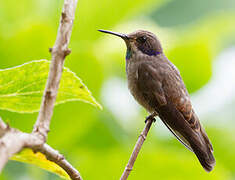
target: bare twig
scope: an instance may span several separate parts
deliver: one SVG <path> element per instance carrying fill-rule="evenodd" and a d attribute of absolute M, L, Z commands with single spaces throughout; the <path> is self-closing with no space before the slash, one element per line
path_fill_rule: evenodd
<path fill-rule="evenodd" d="M 130 158 L 120 179 L 121 180 L 126 180 L 128 177 L 133 168 L 135 162 L 137 157 L 144 142 L 146 138 L 152 124 L 155 120 L 154 118 L 155 114 L 153 114 L 146 118 L 146 122 L 145 126 L 138 139 L 135 146 Z"/>
<path fill-rule="evenodd" d="M 8 159 L 16 153 L 20 151 L 22 148 L 32 146 L 30 147 L 35 147 L 40 145 L 42 142 L 41 140 L 34 135 L 32 134 L 24 133 L 5 125 L 3 121 L 1 119 L 0 121 L 0 128 L 4 134 L 1 138 L 0 141 L 0 173 L 6 162 L 7 164 Z"/>
<path fill-rule="evenodd" d="M 33 132 L 38 134 L 42 136 L 43 140 L 46 141 L 49 130 L 50 123 L 53 112 L 54 105 L 56 98 L 63 69 L 64 60 L 67 55 L 70 54 L 70 50 L 68 49 L 68 45 L 70 40 L 75 12 L 76 7 L 77 3 L 77 0 L 65 0 L 64 3 L 63 11 L 61 17 L 60 25 L 58 31 L 57 37 L 53 48 L 49 49 L 52 55 L 52 59 L 50 67 L 49 78 L 48 76 L 47 84 L 45 89 L 41 106 L 39 113 Z"/>
<path fill-rule="evenodd" d="M 35 150 L 40 152 L 44 154 L 47 158 L 49 160 L 54 162 L 60 166 L 60 167 L 64 169 L 71 178 L 71 179 L 76 180 L 82 180 L 82 179 L 79 173 L 64 157 L 64 156 L 57 151 L 53 149 L 53 148 L 46 144 L 43 144 L 45 145 L 38 147 L 40 148 L 35 149 Z"/>
<path fill-rule="evenodd" d="M 48 160 L 55 162 L 58 165 L 65 170 L 72 180 L 82 180 L 82 179 L 79 173 L 60 153 L 49 146 L 50 145 L 44 144 L 42 146 L 42 140 L 33 134 L 24 133 L 18 130 L 5 125 L 5 124 L 0 118 L 0 129 L 3 133 L 4 130 L 4 134 L 0 140 L 0 173 L 4 166 L 7 162 L 9 158 L 20 151 L 24 148 L 30 148 L 34 151 L 36 152 L 38 151 L 44 154 Z"/>
<path fill-rule="evenodd" d="M 7 126 L 2 120 L 0 116 L 0 118 L 0 139 L 6 132 Z"/>
<path fill-rule="evenodd" d="M 11 128 L 7 125 L 0 119 L 0 172 L 11 156 L 20 151 L 24 148 L 30 148 L 35 151 L 39 151 L 45 155 L 49 160 L 54 162 L 66 171 L 72 180 L 82 180 L 82 179 L 79 173 L 59 152 L 55 150 L 45 143 L 47 139 L 47 135 L 49 131 L 49 128 L 57 93 L 59 86 L 60 81 L 62 74 L 64 61 L 66 56 L 71 53 L 68 46 L 70 40 L 77 1 L 78 0 L 64 0 L 64 5 L 59 28 L 57 36 L 54 47 L 50 49 L 52 56 L 52 62 L 51 62 L 49 75 L 44 93 L 43 99 L 41 105 L 40 111 L 32 133 L 31 134 L 22 132 L 16 129 Z"/>

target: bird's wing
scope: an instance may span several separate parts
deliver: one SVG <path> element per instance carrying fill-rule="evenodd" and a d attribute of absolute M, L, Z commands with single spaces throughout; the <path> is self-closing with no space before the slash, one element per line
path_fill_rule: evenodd
<path fill-rule="evenodd" d="M 156 69 L 150 64 L 146 63 L 142 63 L 138 68 L 138 74 L 137 85 L 139 89 L 143 94 L 143 96 L 150 106 L 155 108 L 157 111 L 158 107 L 167 105 L 167 101 L 165 93 L 163 88 L 162 81 L 163 81 L 161 72 Z M 178 132 L 169 126 L 167 122 L 162 119 L 163 122 L 173 135 L 187 148 L 191 151 L 193 150 L 190 146 L 190 145 L 186 139 Z"/>
<path fill-rule="evenodd" d="M 190 150 L 194 152 L 198 158 L 200 162 L 206 171 L 211 171 L 215 163 L 215 160 L 213 156 L 213 149 L 211 144 L 203 128 L 200 123 L 198 118 L 192 108 L 188 93 L 180 76 L 178 72 L 173 68 L 168 65 L 161 67 L 156 62 L 152 63 L 150 62 L 148 63 L 143 63 L 139 65 L 138 70 L 137 86 L 145 99 L 149 104 L 152 107 L 156 110 L 160 117 L 163 122 L 167 127 L 175 136 L 178 140 Z"/>
<path fill-rule="evenodd" d="M 159 72 L 150 65 L 146 63 L 143 63 L 139 65 L 137 75 L 137 86 L 139 90 L 143 93 L 143 95 L 150 105 L 153 107 L 160 105 L 166 105 L 167 103 L 166 97 L 165 96 L 164 91 L 162 87 L 162 80 L 160 75 Z"/>
<path fill-rule="evenodd" d="M 164 92 L 168 94 L 173 94 L 173 96 L 169 98 L 170 103 L 168 108 L 166 108 L 169 114 L 169 109 L 176 109 L 171 116 L 173 117 L 177 117 L 178 124 L 180 124 L 179 129 L 175 128 L 177 133 L 183 138 L 187 139 L 191 147 L 201 163 L 205 170 L 210 171 L 212 170 L 215 163 L 215 160 L 213 156 L 213 148 L 211 143 L 204 129 L 200 123 L 199 119 L 194 111 L 190 100 L 189 95 L 183 81 L 177 68 L 168 60 L 168 63 L 171 67 L 171 71 L 169 71 L 167 78 L 164 83 L 165 84 Z M 174 88 L 172 88 L 172 82 L 174 82 Z M 182 114 L 182 118 L 178 115 L 175 114 Z M 165 118 L 166 119 L 168 115 L 165 115 Z M 164 119 L 163 115 L 162 118 Z"/>

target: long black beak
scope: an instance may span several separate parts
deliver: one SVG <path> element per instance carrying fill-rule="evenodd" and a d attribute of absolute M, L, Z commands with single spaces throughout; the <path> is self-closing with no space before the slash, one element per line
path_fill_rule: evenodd
<path fill-rule="evenodd" d="M 118 33 L 106 30 L 97 30 L 104 33 L 106 33 L 110 34 L 123 38 L 121 39 L 128 40 L 129 39 L 127 35 L 122 33 Z"/>

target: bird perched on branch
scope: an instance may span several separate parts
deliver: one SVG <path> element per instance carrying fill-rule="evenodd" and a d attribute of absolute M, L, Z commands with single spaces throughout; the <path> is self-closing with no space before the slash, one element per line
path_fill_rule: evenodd
<path fill-rule="evenodd" d="M 141 105 L 152 115 L 149 116 L 154 116 L 158 115 L 169 130 L 174 134 L 176 138 L 190 150 L 195 153 L 203 168 L 208 172 L 212 170 L 215 162 L 212 145 L 204 129 L 200 123 L 198 118 L 192 107 L 189 95 L 178 70 L 167 58 L 164 53 L 160 42 L 156 36 L 152 33 L 147 31 L 141 30 L 128 34 L 117 33 L 104 30 L 99 30 L 100 32 L 107 33 L 120 37 L 125 41 L 127 47 L 126 58 L 126 70 L 128 82 L 128 87 L 134 97 L 138 102 Z"/>

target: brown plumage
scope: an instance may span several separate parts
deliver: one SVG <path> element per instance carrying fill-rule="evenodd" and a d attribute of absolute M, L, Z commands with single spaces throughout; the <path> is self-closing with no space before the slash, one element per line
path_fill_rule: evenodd
<path fill-rule="evenodd" d="M 178 70 L 166 57 L 163 52 L 160 42 L 154 34 L 150 32 L 141 30 L 127 35 L 100 30 L 103 32 L 116 35 L 124 39 L 127 45 L 126 68 L 129 89 L 134 97 L 148 112 L 152 113 L 156 112 L 160 118 L 167 127 L 176 137 L 182 143 L 190 150 L 194 152 L 204 169 L 208 172 L 212 170 L 215 164 L 215 160 L 213 156 L 213 148 L 207 135 L 192 107 L 189 95 Z"/>

